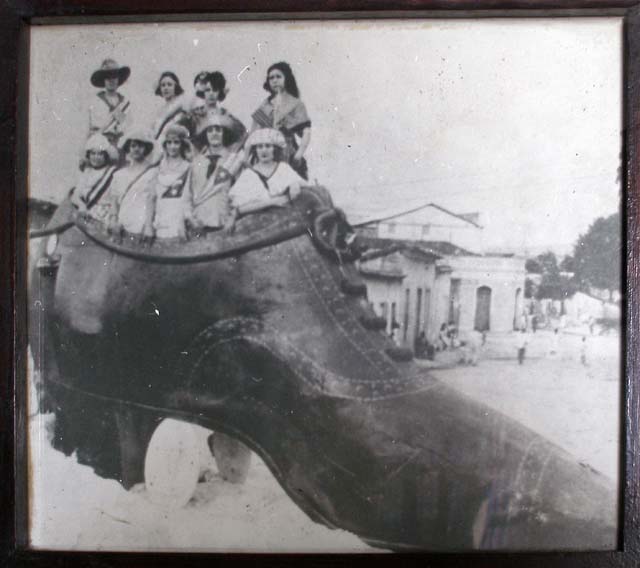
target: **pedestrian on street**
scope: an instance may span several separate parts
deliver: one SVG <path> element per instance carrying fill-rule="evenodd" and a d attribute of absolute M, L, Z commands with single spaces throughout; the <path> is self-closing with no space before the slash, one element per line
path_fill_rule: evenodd
<path fill-rule="evenodd" d="M 560 338 L 558 326 L 554 328 L 554 333 L 552 337 L 552 343 L 550 351 L 550 354 L 554 356 L 558 355 L 560 350 Z"/>
<path fill-rule="evenodd" d="M 587 337 L 583 335 L 580 347 L 580 360 L 582 365 L 584 366 L 588 366 L 587 359 Z"/>
<path fill-rule="evenodd" d="M 518 362 L 521 366 L 524 361 L 526 352 L 526 348 L 528 343 L 528 339 L 526 329 L 522 329 L 518 335 L 517 342 L 517 348 Z"/>

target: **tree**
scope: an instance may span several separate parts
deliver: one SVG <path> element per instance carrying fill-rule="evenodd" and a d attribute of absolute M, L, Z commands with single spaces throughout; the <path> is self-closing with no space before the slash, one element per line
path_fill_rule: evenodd
<path fill-rule="evenodd" d="M 562 272 L 573 273 L 575 272 L 575 261 L 573 257 L 569 255 L 565 255 L 559 266 L 559 267 Z"/>
<path fill-rule="evenodd" d="M 570 279 L 561 275 L 556 255 L 551 251 L 547 251 L 526 262 L 525 266 L 528 271 L 541 274 L 540 284 L 536 287 L 532 282 L 528 289 L 525 282 L 525 291 L 539 299 L 546 298 L 556 300 L 563 300 L 575 293 L 576 287 Z"/>
<path fill-rule="evenodd" d="M 526 260 L 525 265 L 525 270 L 529 273 L 542 274 L 543 270 L 542 265 L 538 262 L 536 258 L 531 258 Z"/>
<path fill-rule="evenodd" d="M 621 257 L 620 253 L 621 239 L 620 214 L 616 213 L 607 217 L 600 217 L 593 222 L 584 235 L 580 235 L 574 247 L 575 277 L 578 284 L 583 290 L 587 291 L 592 288 L 596 288 L 608 291 L 610 296 L 614 290 L 619 290 L 621 285 Z"/>

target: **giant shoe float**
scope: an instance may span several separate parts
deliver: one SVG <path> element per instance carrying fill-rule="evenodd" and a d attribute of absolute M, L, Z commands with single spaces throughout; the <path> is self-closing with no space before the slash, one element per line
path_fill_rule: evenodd
<path fill-rule="evenodd" d="M 43 409 L 56 412 L 55 447 L 93 467 L 101 475 L 119 480 L 127 488 L 142 480 L 145 451 L 156 426 L 166 417 L 192 422 L 240 440 L 259 455 L 294 502 L 314 521 L 353 532 L 370 545 L 396 550 L 541 549 L 611 549 L 617 546 L 617 494 L 609 480 L 522 425 L 442 384 L 412 362 L 410 355 L 391 344 L 366 302 L 366 290 L 353 263 L 358 253 L 344 216 L 332 206 L 328 191 L 307 187 L 290 207 L 270 210 L 240 219 L 234 232 L 195 236 L 186 242 L 168 240 L 145 243 L 136 235 L 109 235 L 101 224 L 76 214 L 67 200 L 58 207 L 45 229 L 30 287 L 30 341 L 46 395 Z"/>

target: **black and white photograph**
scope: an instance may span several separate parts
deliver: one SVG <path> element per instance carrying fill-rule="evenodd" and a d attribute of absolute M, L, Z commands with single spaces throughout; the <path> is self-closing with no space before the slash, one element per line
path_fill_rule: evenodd
<path fill-rule="evenodd" d="M 622 17 L 559 18 L 204 21 L 41 25 L 30 29 L 28 161 L 29 222 L 28 343 L 29 546 L 38 550 L 192 552 L 325 552 L 338 553 L 615 550 L 619 541 L 621 422 L 623 23 Z"/>

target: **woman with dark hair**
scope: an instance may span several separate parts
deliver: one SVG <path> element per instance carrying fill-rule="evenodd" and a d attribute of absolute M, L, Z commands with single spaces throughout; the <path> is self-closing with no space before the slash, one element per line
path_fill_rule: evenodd
<path fill-rule="evenodd" d="M 284 158 L 303 179 L 308 179 L 308 170 L 304 154 L 310 142 L 311 134 L 311 123 L 304 103 L 300 100 L 298 87 L 290 65 L 285 62 L 278 62 L 269 67 L 266 80 L 263 87 L 271 94 L 252 115 L 253 121 L 252 131 L 258 128 L 275 128 L 281 131 L 284 136 L 286 143 Z"/>
<path fill-rule="evenodd" d="M 204 99 L 204 87 L 203 83 L 205 79 L 209 73 L 208 71 L 200 71 L 194 78 L 193 84 L 194 90 L 194 94 L 198 97 Z"/>
<path fill-rule="evenodd" d="M 190 164 L 188 160 L 191 150 L 188 130 L 180 125 L 172 124 L 167 127 L 164 135 L 163 150 L 163 155 L 147 186 L 146 217 L 143 229 L 144 236 L 149 237 L 157 236 L 161 238 L 186 237 L 185 220 L 185 202 L 183 197 L 190 168 Z"/>
<path fill-rule="evenodd" d="M 234 146 L 234 150 L 241 144 L 246 134 L 246 129 L 242 122 L 226 110 L 221 104 L 225 99 L 228 92 L 224 75 L 218 71 L 214 71 L 203 76 L 200 82 L 208 116 L 216 114 L 228 115 L 233 124 L 232 131 L 237 142 Z"/>
<path fill-rule="evenodd" d="M 160 97 L 164 100 L 156 112 L 152 127 L 152 132 L 155 139 L 159 140 L 167 126 L 171 124 L 180 122 L 185 116 L 187 112 L 185 96 L 184 91 L 176 74 L 170 71 L 166 71 L 161 74 L 156 86 L 155 95 Z"/>

